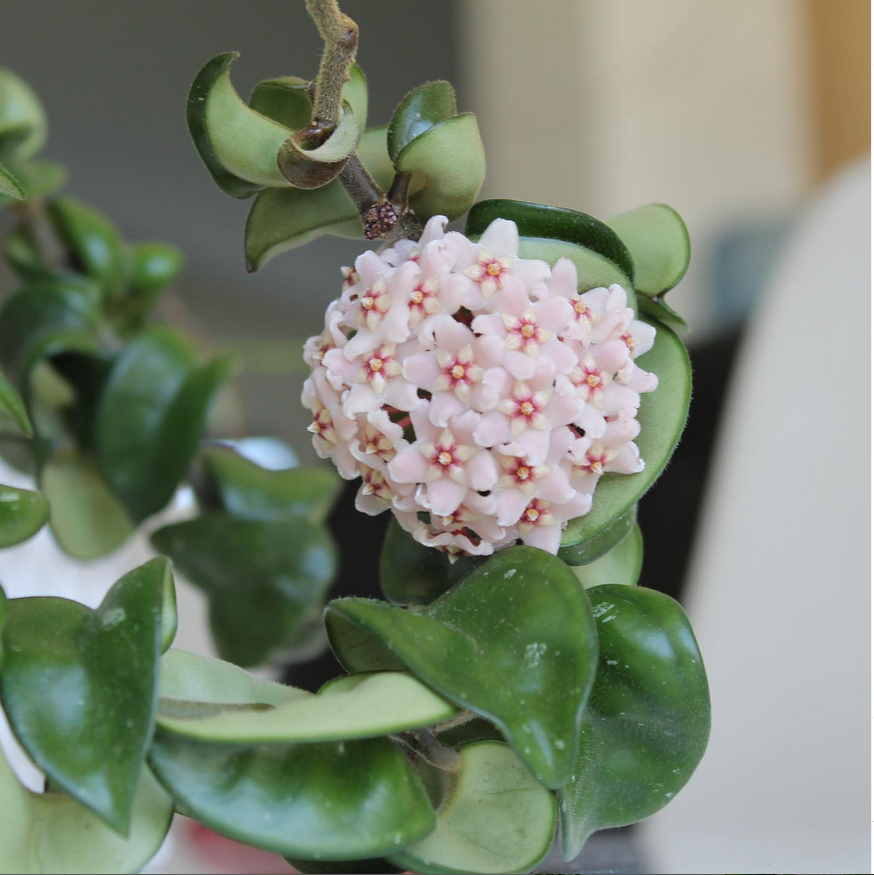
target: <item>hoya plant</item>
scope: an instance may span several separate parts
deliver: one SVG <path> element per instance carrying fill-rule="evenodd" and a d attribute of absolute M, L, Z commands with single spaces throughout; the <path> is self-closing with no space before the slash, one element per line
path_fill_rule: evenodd
<path fill-rule="evenodd" d="M 315 78 L 281 76 L 260 82 L 245 102 L 232 85 L 233 52 L 208 60 L 189 89 L 186 123 L 212 181 L 233 198 L 253 198 L 245 231 L 245 261 L 250 272 L 325 233 L 361 239 L 364 252 L 338 275 L 338 297 L 326 307 L 324 329 L 301 350 L 309 372 L 301 393 L 321 467 L 267 470 L 224 441 L 212 402 L 232 370 L 226 357 L 207 358 L 165 317 L 159 300 L 181 269 L 181 254 L 163 243 L 126 243 L 106 216 L 59 194 L 64 171 L 33 158 L 45 139 L 45 117 L 35 94 L 8 70 L 0 74 L 0 191 L 15 221 L 2 250 L 20 285 L 0 308 L 0 454 L 33 476 L 33 491 L 0 487 L 0 547 L 25 541 L 47 523 L 60 549 L 83 562 L 110 553 L 136 531 L 149 530 L 157 558 L 121 577 L 96 608 L 58 598 L 0 596 L 0 703 L 18 744 L 44 777 L 43 792 L 28 788 L 0 755 L 0 871 L 136 872 L 156 853 L 176 811 L 232 839 L 285 856 L 301 872 L 509 873 L 535 871 L 554 844 L 572 861 L 595 830 L 634 823 L 661 810 L 686 784 L 704 753 L 711 723 L 707 680 L 694 634 L 680 605 L 640 582 L 643 545 L 635 508 L 671 458 L 686 422 L 691 371 L 678 316 L 664 300 L 689 264 L 689 238 L 681 218 L 666 205 L 652 205 L 603 221 L 573 209 L 501 199 L 477 201 L 486 163 L 475 116 L 459 111 L 451 84 L 429 81 L 402 97 L 388 124 L 368 127 L 366 77 L 355 63 L 359 28 L 332 0 L 306 0 L 326 47 Z M 362 514 L 391 514 L 378 570 L 385 601 L 342 596 L 324 605 L 336 554 L 324 522 L 341 478 L 360 481 L 355 505 Z M 337 661 L 337 676 L 313 694 L 246 671 L 305 639 L 320 621 Z M 175 649 L 174 570 L 207 594 L 218 660 Z M 156 520 L 183 488 L 194 492 L 197 511 L 185 521 Z"/>

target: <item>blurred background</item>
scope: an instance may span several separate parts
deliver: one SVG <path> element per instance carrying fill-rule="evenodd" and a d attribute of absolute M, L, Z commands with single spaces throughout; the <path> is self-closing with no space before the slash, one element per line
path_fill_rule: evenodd
<path fill-rule="evenodd" d="M 533 3 L 522 0 L 344 0 L 344 8 L 361 26 L 360 62 L 369 79 L 372 124 L 382 123 L 406 91 L 427 79 L 446 78 L 456 84 L 460 108 L 477 113 L 490 162 L 484 196 L 512 197 L 574 208 L 603 218 L 654 200 L 672 204 L 689 225 L 694 250 L 689 273 L 669 301 L 690 322 L 695 391 L 689 428 L 670 468 L 640 508 L 647 549 L 642 584 L 679 596 L 692 614 L 713 683 L 714 733 L 711 749 L 683 797 L 641 829 L 598 839 L 581 871 L 676 872 L 869 872 L 869 505 L 870 3 L 866 0 L 555 0 Z M 46 106 L 52 128 L 46 156 L 69 165 L 69 191 L 112 216 L 129 239 L 166 239 L 184 249 L 188 260 L 171 316 L 213 344 L 239 352 L 244 371 L 224 419 L 225 436 L 275 435 L 289 442 L 305 464 L 314 460 L 298 399 L 303 376 L 297 340 L 321 330 L 324 307 L 339 293 L 340 271 L 362 248 L 360 243 L 325 237 L 247 276 L 241 243 L 248 204 L 229 199 L 213 185 L 190 142 L 184 118 L 186 89 L 200 66 L 219 51 L 238 50 L 233 80 L 244 96 L 259 79 L 285 74 L 314 76 L 321 44 L 301 2 L 188 0 L 149 2 L 4 0 L 0 60 L 32 84 Z M 372 588 L 383 522 L 353 516 L 347 499 L 334 515 L 348 542 L 338 589 L 347 594 Z M 207 858 L 208 838 L 180 831 L 154 871 L 286 871 L 276 859 L 235 858 L 224 844 Z M 186 639 L 194 650 L 209 644 L 194 620 Z M 337 669 L 328 661 L 310 668 L 312 683 Z M 199 610 L 197 594 L 185 590 L 184 609 Z M 11 290 L 11 278 L 0 275 L 0 297 Z"/>

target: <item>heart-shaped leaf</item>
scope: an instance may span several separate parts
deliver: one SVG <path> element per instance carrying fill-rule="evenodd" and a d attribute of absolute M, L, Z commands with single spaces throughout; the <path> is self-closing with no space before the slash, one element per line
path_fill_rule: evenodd
<path fill-rule="evenodd" d="M 643 560 L 643 537 L 636 521 L 620 542 L 608 552 L 589 564 L 573 567 L 574 573 L 586 589 L 606 584 L 613 584 L 635 586 L 639 581 Z"/>
<path fill-rule="evenodd" d="M 266 470 L 228 447 L 217 445 L 202 451 L 202 457 L 210 482 L 217 493 L 225 510 L 234 515 L 254 519 L 284 519 L 290 517 L 305 517 L 314 522 L 321 522 L 329 511 L 336 497 L 341 481 L 334 470 L 326 466 L 277 470 Z"/>
<path fill-rule="evenodd" d="M 492 199 L 479 202 L 472 208 L 468 217 L 465 232 L 468 236 L 482 234 L 495 218 L 502 218 L 516 222 L 521 237 L 546 238 L 576 244 L 610 261 L 633 283 L 635 266 L 631 255 L 622 240 L 608 225 L 589 215 L 573 210 L 526 202 L 504 199 Z M 634 286 L 626 286 L 627 291 Z"/>
<path fill-rule="evenodd" d="M 72 251 L 86 274 L 101 286 L 110 296 L 120 293 L 125 277 L 125 268 L 122 242 L 117 230 L 105 216 L 84 203 L 68 198 L 58 198 L 46 203 L 46 208 L 56 232 Z"/>
<path fill-rule="evenodd" d="M 247 198 L 264 187 L 286 187 L 291 185 L 282 175 L 277 164 L 277 153 L 293 131 L 247 105 L 239 96 L 230 80 L 230 68 L 239 56 L 237 52 L 228 52 L 215 57 L 200 70 L 190 89 L 187 106 L 187 119 L 190 133 L 201 158 L 215 181 L 226 193 L 238 198 Z"/>
<path fill-rule="evenodd" d="M 134 521 L 138 522 L 162 509 L 171 499 L 179 483 L 188 470 L 203 432 L 210 407 L 218 389 L 228 376 L 230 364 L 228 359 L 220 358 L 198 368 L 194 350 L 183 337 L 169 328 L 152 328 L 131 342 L 119 356 L 109 376 L 98 409 L 95 426 L 95 446 L 98 468 L 106 481 L 125 506 Z"/>
<path fill-rule="evenodd" d="M 250 746 L 209 744 L 158 732 L 150 757 L 158 777 L 173 795 L 178 810 L 222 834 L 250 845 L 295 857 L 340 860 L 382 856 L 424 838 L 434 827 L 434 814 L 423 789 L 401 749 L 386 739 L 317 744 Z"/>
<path fill-rule="evenodd" d="M 483 562 L 470 557 L 461 557 L 453 564 L 442 551 L 427 547 L 414 540 L 393 518 L 389 524 L 380 557 L 379 574 L 381 587 L 387 599 L 398 605 L 429 604 L 471 573 Z"/>
<path fill-rule="evenodd" d="M 157 852 L 167 834 L 173 815 L 172 800 L 147 767 L 142 770 L 133 802 L 128 837 L 122 837 L 67 794 L 52 792 L 43 794 L 31 792 L 21 785 L 0 750 L 0 842 L 2 871 L 33 875 L 49 872 L 84 873 L 139 872 Z"/>
<path fill-rule="evenodd" d="M 661 296 L 651 297 L 643 296 L 640 300 L 640 311 L 652 319 L 660 321 L 676 332 L 681 333 L 688 331 L 689 327 L 687 322 L 665 302 Z"/>
<path fill-rule="evenodd" d="M 394 669 L 399 661 L 438 693 L 496 723 L 535 776 L 548 787 L 560 787 L 569 779 L 576 756 L 578 729 L 596 666 L 597 644 L 594 623 L 585 593 L 571 570 L 561 560 L 535 548 L 520 546 L 503 550 L 419 614 L 384 603 L 363 599 L 339 599 L 329 604 L 325 619 L 331 644 L 340 662 L 350 671 Z M 366 643 L 368 636 L 381 647 Z"/>
<path fill-rule="evenodd" d="M 482 186 L 485 175 L 485 154 L 476 118 L 472 113 L 463 113 L 431 126 L 404 147 L 394 161 L 397 171 L 411 174 L 409 204 L 423 222 L 435 215 L 445 215 L 451 220 L 457 219 L 470 209 Z"/>
<path fill-rule="evenodd" d="M 7 68 L 0 68 L 0 161 L 25 161 L 41 149 L 45 142 L 47 134 L 47 122 L 43 107 L 39 99 L 27 83 Z"/>
<path fill-rule="evenodd" d="M 37 533 L 47 521 L 49 516 L 49 508 L 45 499 L 41 494 L 0 484 L 0 549 L 12 546 L 28 539 Z"/>
<path fill-rule="evenodd" d="M 27 396 L 30 372 L 39 359 L 68 350 L 93 351 L 97 346 L 98 305 L 99 295 L 97 288 L 87 282 L 45 280 L 32 283 L 7 299 L 0 311 L 0 362 L 15 385 Z"/>
<path fill-rule="evenodd" d="M 558 556 L 570 566 L 583 566 L 596 561 L 615 547 L 628 533 L 635 524 L 638 506 L 634 505 L 631 509 L 620 517 L 611 525 L 594 538 L 581 543 L 560 547 Z M 570 534 L 564 532 L 562 537 L 572 537 L 574 529 Z"/>
<path fill-rule="evenodd" d="M 321 188 L 312 190 L 294 189 L 269 189 L 260 193 L 253 202 L 246 225 L 245 244 L 247 267 L 250 272 L 256 271 L 277 255 L 302 245 L 325 234 L 363 239 L 362 223 L 358 211 L 338 179 Z M 394 169 L 386 149 L 386 126 L 366 131 L 359 140 L 357 154 L 379 186 L 385 190 L 389 187 L 394 175 Z"/>
<path fill-rule="evenodd" d="M 419 136 L 432 127 L 456 115 L 457 109 L 454 87 L 445 80 L 430 81 L 412 90 L 405 96 L 396 109 L 389 124 L 387 138 L 388 152 L 395 162 L 403 149 Z"/>
<path fill-rule="evenodd" d="M 282 174 L 295 188 L 308 189 L 320 188 L 332 181 L 342 170 L 349 156 L 355 149 L 359 136 L 359 125 L 349 103 L 344 101 L 342 117 L 335 130 L 321 144 L 315 141 L 312 131 L 306 129 L 291 135 L 282 145 L 278 152 L 277 163 Z"/>
<path fill-rule="evenodd" d="M 0 371 L 0 426 L 5 425 L 5 420 L 11 420 L 17 431 L 27 437 L 33 437 L 33 429 L 24 404 L 19 394 Z"/>
<path fill-rule="evenodd" d="M 166 589 L 167 559 L 156 559 L 122 577 L 112 588 L 96 611 L 78 603 L 57 598 L 26 598 L 11 600 L 2 634 L 6 656 L 0 676 L 0 699 L 17 739 L 54 784 L 79 801 L 119 833 L 127 834 L 137 786 L 153 728 L 157 691 L 157 672 L 162 636 L 162 603 Z"/>
<path fill-rule="evenodd" d="M 428 777 L 442 797 L 435 831 L 420 843 L 389 858 L 391 862 L 408 870 L 423 873 L 512 873 L 532 871 L 548 852 L 556 831 L 556 803 L 553 795 L 537 783 L 508 746 L 499 742 L 485 741 L 466 745 L 459 750 L 459 768 L 456 775 L 435 774 L 436 770 L 428 769 Z"/>
<path fill-rule="evenodd" d="M 655 813 L 667 804 L 687 782 L 704 754 L 710 730 L 710 701 L 704 666 L 691 627 L 681 607 L 666 595 L 643 588 L 608 585 L 589 590 L 597 621 L 600 646 L 598 672 L 584 717 L 579 756 L 572 781 L 559 791 L 565 859 L 575 858 L 587 838 L 594 830 L 631 824 Z"/>
<path fill-rule="evenodd" d="M 221 656 L 240 665 L 254 665 L 263 661 L 275 650 L 289 643 L 308 612 L 319 605 L 335 575 L 336 561 L 334 547 L 325 529 L 302 518 L 282 520 L 240 518 L 226 513 L 213 513 L 160 529 L 151 536 L 156 549 L 170 556 L 183 574 L 210 598 L 210 624 Z"/>
<path fill-rule="evenodd" d="M 19 201 L 23 200 L 27 197 L 27 193 L 21 181 L 7 168 L 0 164 L 0 197 L 7 198 L 13 201 Z"/>
<path fill-rule="evenodd" d="M 634 261 L 636 290 L 643 295 L 652 296 L 666 292 L 678 284 L 687 270 L 690 257 L 690 241 L 687 227 L 677 212 L 663 204 L 651 204 L 617 216 L 607 223 L 619 236 L 627 247 Z"/>
<path fill-rule="evenodd" d="M 375 737 L 421 728 L 446 721 L 455 715 L 456 709 L 410 675 L 397 672 L 345 676 L 327 685 L 316 696 L 302 697 L 280 707 L 255 710 L 223 707 L 223 703 L 214 703 L 211 708 L 186 709 L 186 702 L 162 701 L 158 716 L 158 725 L 166 732 L 217 743 L 252 744 L 317 742 Z"/>
<path fill-rule="evenodd" d="M 123 506 L 111 492 L 98 473 L 92 461 L 71 449 L 64 449 L 57 452 L 41 470 L 40 485 L 50 504 L 50 524 L 53 534 L 59 545 L 69 556 L 80 561 L 89 561 L 109 554 L 121 545 L 135 530 Z"/>
<path fill-rule="evenodd" d="M 659 376 L 659 387 L 655 392 L 642 394 L 638 417 L 642 430 L 636 442 L 646 466 L 643 472 L 630 475 L 607 474 L 600 479 L 594 493 L 592 509 L 584 516 L 570 521 L 561 540 L 565 546 L 582 543 L 597 537 L 634 506 L 655 481 L 667 464 L 679 440 L 687 418 L 691 394 L 691 369 L 686 348 L 673 331 L 663 325 L 656 325 L 656 336 L 653 348 L 636 360 L 640 367 Z"/>

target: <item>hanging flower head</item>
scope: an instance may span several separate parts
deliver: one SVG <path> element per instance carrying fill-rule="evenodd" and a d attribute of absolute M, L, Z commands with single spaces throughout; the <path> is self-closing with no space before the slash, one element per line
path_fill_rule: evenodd
<path fill-rule="evenodd" d="M 446 218 L 431 218 L 418 242 L 403 240 L 379 253 L 366 252 L 344 271 L 342 295 L 328 307 L 324 332 L 308 341 L 304 355 L 312 372 L 304 387 L 303 402 L 313 413 L 313 443 L 320 457 L 331 458 L 346 479 L 363 478 L 356 507 L 371 515 L 390 510 L 418 542 L 457 554 L 486 555 L 517 540 L 556 553 L 566 522 L 589 511 L 598 479 L 606 473 L 632 474 L 644 468 L 634 441 L 640 430 L 636 417 L 641 393 L 655 390 L 658 380 L 633 362 L 653 345 L 654 329 L 635 319 L 624 289 L 617 285 L 579 293 L 575 264 L 562 257 L 552 269 L 543 261 L 518 258 L 518 232 L 515 223 L 497 218 L 476 244 L 458 232 L 445 232 Z"/>

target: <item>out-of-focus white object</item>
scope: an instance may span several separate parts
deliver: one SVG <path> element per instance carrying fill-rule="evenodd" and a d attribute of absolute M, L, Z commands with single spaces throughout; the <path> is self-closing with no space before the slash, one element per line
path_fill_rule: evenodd
<path fill-rule="evenodd" d="M 742 353 L 723 420 L 719 449 L 688 587 L 688 605 L 711 681 L 713 728 L 710 746 L 689 787 L 645 828 L 658 873 L 831 873 L 870 872 L 870 679 L 870 502 L 870 171 L 867 163 L 855 165 L 833 180 L 806 209 L 788 242 Z"/>

